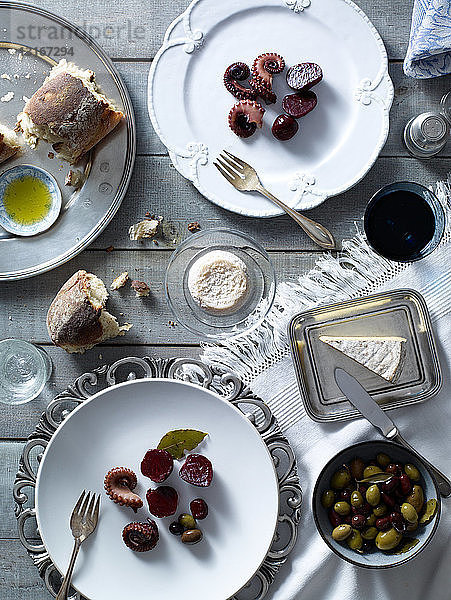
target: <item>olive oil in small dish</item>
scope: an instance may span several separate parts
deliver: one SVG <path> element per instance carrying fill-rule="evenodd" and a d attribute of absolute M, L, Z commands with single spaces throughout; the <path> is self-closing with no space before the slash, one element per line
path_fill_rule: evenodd
<path fill-rule="evenodd" d="M 55 179 L 45 170 L 29 165 L 18 165 L 0 175 L 0 225 L 9 232 L 21 236 L 33 236 L 46 230 L 56 221 L 61 209 L 61 192 Z"/>

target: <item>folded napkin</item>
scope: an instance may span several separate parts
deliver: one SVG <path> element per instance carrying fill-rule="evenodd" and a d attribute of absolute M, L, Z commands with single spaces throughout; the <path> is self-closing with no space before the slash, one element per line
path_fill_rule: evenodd
<path fill-rule="evenodd" d="M 325 463 L 339 451 L 357 442 L 381 438 L 376 429 L 363 419 L 337 423 L 316 423 L 306 415 L 299 393 L 289 352 L 286 327 L 293 315 L 310 307 L 386 290 L 413 288 L 424 296 L 430 312 L 435 333 L 444 382 L 444 386 L 440 394 L 424 403 L 389 412 L 402 434 L 413 446 L 446 474 L 451 475 L 450 427 L 451 421 L 451 227 L 451 188 L 449 182 L 437 185 L 437 194 L 443 202 L 447 213 L 447 229 L 441 244 L 430 256 L 416 263 L 398 264 L 379 258 L 360 236 L 343 244 L 344 251 L 337 260 L 329 256 L 321 259 L 310 273 L 299 278 L 298 282 L 283 283 L 279 286 L 274 307 L 260 329 L 226 346 L 205 346 L 203 358 L 209 363 L 235 370 L 272 409 L 295 452 L 304 500 L 297 544 L 278 574 L 266 598 L 274 600 L 354 600 L 362 598 L 366 600 L 450 600 L 451 530 L 451 499 L 443 499 L 440 523 L 432 543 L 413 560 L 397 568 L 376 571 L 352 566 L 332 553 L 317 532 L 311 510 L 312 491 L 318 475 Z"/>
<path fill-rule="evenodd" d="M 431 78 L 451 73 L 451 0 L 414 0 L 410 38 L 407 54 L 404 63 L 404 71 L 406 75 L 416 78 Z"/>

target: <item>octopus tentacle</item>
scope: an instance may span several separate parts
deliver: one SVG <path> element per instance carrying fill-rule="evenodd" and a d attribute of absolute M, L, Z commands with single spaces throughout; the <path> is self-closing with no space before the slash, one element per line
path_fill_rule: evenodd
<path fill-rule="evenodd" d="M 248 88 L 238 82 L 247 79 L 250 75 L 250 69 L 244 62 L 235 62 L 226 69 L 224 76 L 224 85 L 229 92 L 239 100 L 256 100 L 257 95 L 254 89 Z"/>
<path fill-rule="evenodd" d="M 154 520 L 148 519 L 147 522 L 134 522 L 125 526 L 122 533 L 123 540 L 126 546 L 132 550 L 138 552 L 145 552 L 154 548 L 159 540 L 159 535 L 158 528 Z"/>
<path fill-rule="evenodd" d="M 234 105 L 230 111 L 228 119 L 230 128 L 238 136 L 244 138 L 250 137 L 257 129 L 262 127 L 263 117 L 265 110 L 259 103 L 248 100 L 243 100 Z"/>
<path fill-rule="evenodd" d="M 123 467 L 115 467 L 108 472 L 105 477 L 104 485 L 107 495 L 116 503 L 122 506 L 127 506 L 132 508 L 135 512 L 144 505 L 141 498 L 132 491 L 137 485 L 137 479 L 135 473 L 130 469 Z"/>
<path fill-rule="evenodd" d="M 282 56 L 275 53 L 266 53 L 258 56 L 254 61 L 252 68 L 252 77 L 262 80 L 263 84 L 267 87 L 271 88 L 272 84 L 272 75 L 282 72 L 285 67 L 285 62 Z"/>
<path fill-rule="evenodd" d="M 252 75 L 251 79 L 249 82 L 250 87 L 255 90 L 258 95 L 265 100 L 266 103 L 271 104 L 276 102 L 277 98 L 272 89 L 272 83 L 273 75 L 282 72 L 285 67 L 285 62 L 283 58 L 276 53 L 265 53 L 260 55 L 255 59 L 251 69 Z"/>
<path fill-rule="evenodd" d="M 271 87 L 267 87 L 261 78 L 257 77 L 252 77 L 250 81 L 249 80 L 249 85 L 255 90 L 256 94 L 260 97 L 268 104 L 274 104 L 277 100 L 276 94 L 272 91 Z"/>

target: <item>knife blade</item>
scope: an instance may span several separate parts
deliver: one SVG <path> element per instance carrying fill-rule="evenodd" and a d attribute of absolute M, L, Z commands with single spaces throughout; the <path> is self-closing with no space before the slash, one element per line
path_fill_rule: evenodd
<path fill-rule="evenodd" d="M 347 372 L 337 366 L 334 371 L 335 381 L 342 392 L 356 409 L 371 423 L 380 430 L 383 436 L 390 439 L 397 435 L 398 431 L 394 423 L 373 399 L 357 380 Z"/>

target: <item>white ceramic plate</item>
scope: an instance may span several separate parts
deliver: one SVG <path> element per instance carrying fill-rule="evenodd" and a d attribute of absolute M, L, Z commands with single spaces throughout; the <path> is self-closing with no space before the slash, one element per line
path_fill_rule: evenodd
<path fill-rule="evenodd" d="M 156 379 L 127 382 L 101 392 L 75 410 L 60 427 L 46 449 L 37 480 L 37 517 L 41 536 L 51 558 L 60 571 L 66 571 L 73 543 L 69 527 L 69 516 L 83 488 L 102 493 L 101 517 L 96 532 L 83 544 L 74 575 L 73 585 L 85 596 L 94 600 L 111 600 L 126 591 L 127 597 L 196 600 L 225 600 L 238 591 L 255 573 L 268 552 L 276 527 L 279 502 L 277 478 L 272 459 L 265 444 L 252 424 L 233 406 L 213 393 L 188 383 Z M 203 541 L 195 546 L 186 546 L 167 530 L 174 517 L 154 520 L 159 524 L 160 540 L 155 550 L 142 554 L 132 552 L 122 543 L 121 532 L 127 523 L 151 517 L 144 498 L 147 488 L 157 486 L 140 473 L 140 463 L 146 451 L 155 446 L 166 431 L 184 427 L 198 428 L 210 434 L 197 450 L 211 459 L 214 469 L 214 478 L 210 488 L 198 488 L 185 483 L 178 477 L 178 462 L 165 484 L 174 486 L 179 493 L 178 513 L 189 511 L 189 501 L 196 497 L 204 497 L 211 509 L 207 519 L 200 522 L 204 535 Z M 103 491 L 103 480 L 106 472 L 114 466 L 129 466 L 138 476 L 138 491 L 146 506 L 135 515 L 131 509 L 114 504 Z"/>
<path fill-rule="evenodd" d="M 389 126 L 389 111 L 393 98 L 393 86 L 388 73 L 387 55 L 380 36 L 365 14 L 350 0 L 211 0 L 194 0 L 183 15 L 171 24 L 150 70 L 148 92 L 149 112 L 154 128 L 169 151 L 174 166 L 211 201 L 229 210 L 248 216 L 267 217 L 282 214 L 279 209 L 258 194 L 237 192 L 213 167 L 213 160 L 222 149 L 227 149 L 256 168 L 264 185 L 288 204 L 303 209 L 311 208 L 356 184 L 372 166 L 386 140 Z M 299 121 L 299 133 L 288 142 L 279 142 L 272 136 L 271 127 L 276 116 L 282 112 L 281 102 L 285 94 L 291 93 L 285 81 L 285 73 L 274 77 L 274 89 L 279 97 L 276 105 L 266 106 L 263 129 L 246 140 L 239 139 L 228 127 L 227 116 L 236 99 L 223 86 L 223 72 L 234 61 L 243 61 L 250 65 L 257 55 L 271 50 L 282 54 L 288 66 L 307 61 L 317 62 L 323 68 L 324 80 L 313 88 L 318 98 L 318 107 Z"/>

